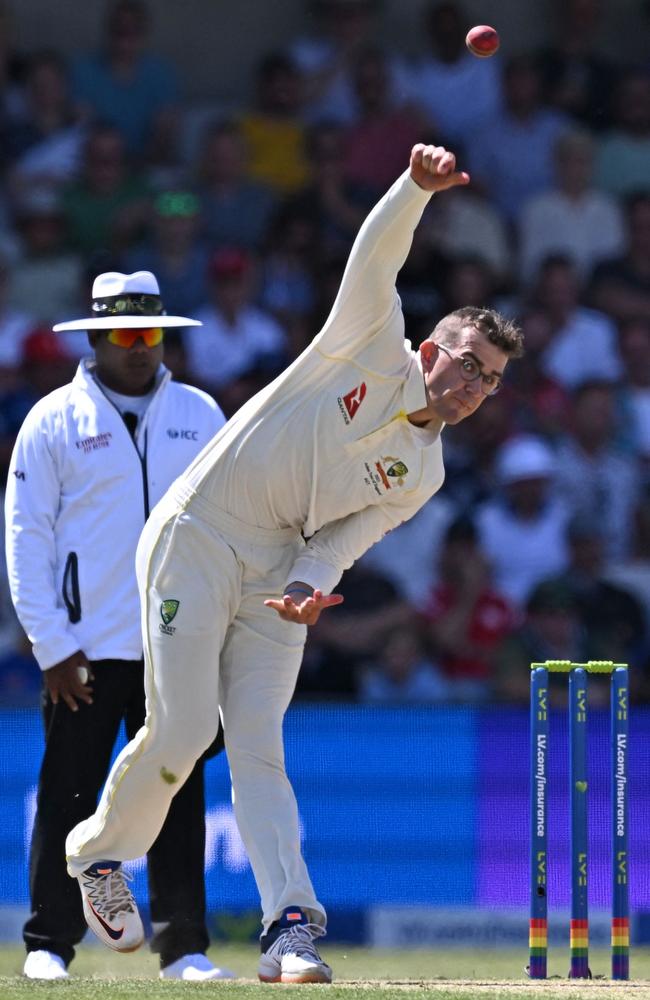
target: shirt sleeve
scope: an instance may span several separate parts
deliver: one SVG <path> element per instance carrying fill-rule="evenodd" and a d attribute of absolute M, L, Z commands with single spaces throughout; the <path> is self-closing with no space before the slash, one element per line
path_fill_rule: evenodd
<path fill-rule="evenodd" d="M 303 581 L 316 589 L 322 590 L 324 594 L 329 594 L 337 584 L 344 570 L 349 568 L 364 552 L 390 531 L 406 520 L 410 519 L 423 504 L 424 500 L 420 496 L 413 499 L 411 503 L 398 502 L 371 506 L 325 525 L 312 536 L 294 563 L 286 583 L 298 580 Z"/>
<path fill-rule="evenodd" d="M 19 432 L 10 463 L 5 501 L 6 532 L 5 537 L 8 578 L 13 603 L 20 622 L 33 646 L 33 651 L 42 671 L 52 667 L 77 651 L 80 645 L 70 630 L 67 612 L 57 594 L 55 528 L 59 506 L 60 488 L 55 459 L 51 452 L 45 423 L 31 412 Z"/>
<path fill-rule="evenodd" d="M 335 302 L 322 330 L 314 343 L 323 354 L 335 357 L 351 357 L 368 341 L 388 327 L 392 327 L 401 313 L 400 301 L 395 286 L 397 275 L 408 255 L 412 242 L 414 231 L 431 196 L 417 185 L 406 171 L 393 185 L 365 220 L 353 245 Z M 400 339 L 403 339 L 403 321 L 399 326 Z"/>

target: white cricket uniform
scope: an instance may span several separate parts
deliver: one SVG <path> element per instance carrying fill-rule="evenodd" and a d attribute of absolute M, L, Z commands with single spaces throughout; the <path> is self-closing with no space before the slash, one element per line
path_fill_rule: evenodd
<path fill-rule="evenodd" d="M 152 513 L 139 543 L 137 569 L 143 605 L 148 707 L 145 726 L 116 761 L 95 814 L 72 831 L 67 840 L 68 870 L 74 876 L 99 859 L 125 860 L 144 854 L 159 832 L 172 797 L 214 735 L 221 705 L 236 817 L 260 890 L 265 930 L 287 905 L 304 907 L 316 923 L 326 923 L 301 856 L 297 804 L 284 767 L 282 720 L 296 684 L 307 627 L 285 622 L 263 600 L 281 595 L 288 581 L 299 580 L 330 593 L 345 568 L 386 532 L 411 516 L 441 487 L 444 476 L 440 436 L 408 422 L 407 415 L 426 406 L 427 400 L 419 356 L 404 339 L 404 322 L 394 281 L 407 256 L 415 228 L 430 197 L 405 174 L 399 178 L 364 223 L 355 242 L 332 312 L 319 336 L 285 372 L 243 406 L 198 457 Z"/>

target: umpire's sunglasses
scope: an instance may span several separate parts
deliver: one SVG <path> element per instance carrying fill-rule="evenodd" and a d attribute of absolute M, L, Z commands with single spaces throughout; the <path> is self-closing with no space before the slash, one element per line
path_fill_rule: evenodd
<path fill-rule="evenodd" d="M 157 346 L 163 342 L 164 332 L 162 328 L 154 328 L 140 329 L 125 328 L 121 329 L 113 329 L 107 332 L 107 340 L 112 344 L 122 348 L 132 348 L 138 339 L 142 339 L 145 345 L 149 348 Z"/>
<path fill-rule="evenodd" d="M 139 295 L 129 295 L 109 296 L 93 300 L 92 312 L 102 316 L 117 315 L 121 316 L 136 315 L 148 315 L 155 316 L 164 314 L 162 301 L 159 296 L 143 294 Z"/>

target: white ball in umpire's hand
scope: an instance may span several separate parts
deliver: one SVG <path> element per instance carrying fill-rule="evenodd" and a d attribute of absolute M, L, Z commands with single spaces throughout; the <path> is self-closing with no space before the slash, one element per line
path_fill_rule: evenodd
<path fill-rule="evenodd" d="M 86 667 L 81 666 L 77 668 L 77 671 L 79 679 L 83 685 L 87 684 L 88 680 L 88 671 Z"/>

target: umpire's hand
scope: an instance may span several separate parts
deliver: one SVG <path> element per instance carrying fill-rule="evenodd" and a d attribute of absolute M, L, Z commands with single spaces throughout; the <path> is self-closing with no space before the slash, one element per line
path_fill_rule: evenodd
<path fill-rule="evenodd" d="M 52 701 L 56 706 L 61 698 L 74 713 L 79 710 L 77 699 L 92 705 L 92 688 L 89 682 L 93 679 L 89 663 L 84 653 L 80 649 L 61 662 L 44 671 L 45 683 Z"/>
<path fill-rule="evenodd" d="M 416 144 L 411 151 L 410 164 L 410 170 L 411 178 L 423 189 L 430 192 L 439 192 L 458 185 L 467 185 L 471 179 L 466 172 L 456 170 L 456 159 L 454 154 L 443 147 L 420 144 Z"/>

